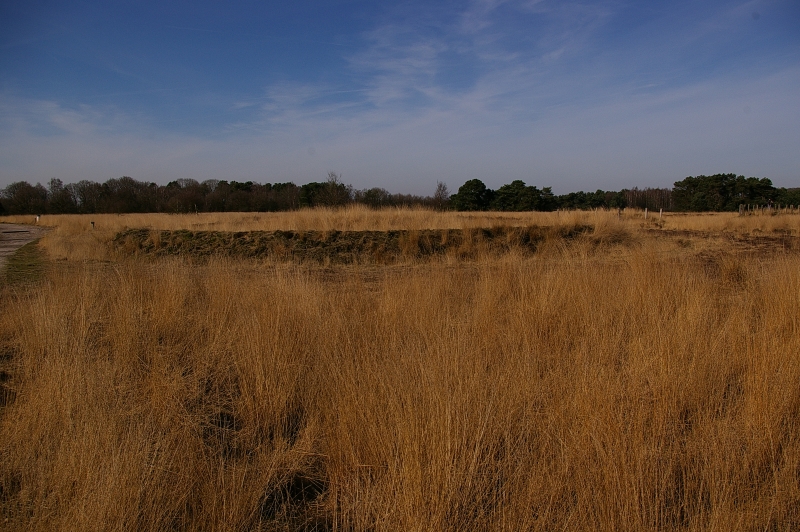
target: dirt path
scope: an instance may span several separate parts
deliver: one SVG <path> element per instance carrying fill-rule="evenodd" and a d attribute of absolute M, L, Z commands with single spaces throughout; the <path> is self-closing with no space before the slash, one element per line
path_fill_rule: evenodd
<path fill-rule="evenodd" d="M 47 228 L 25 225 L 0 223 L 0 271 L 2 271 L 9 256 L 14 253 L 17 249 L 28 243 L 40 238 L 47 232 Z"/>

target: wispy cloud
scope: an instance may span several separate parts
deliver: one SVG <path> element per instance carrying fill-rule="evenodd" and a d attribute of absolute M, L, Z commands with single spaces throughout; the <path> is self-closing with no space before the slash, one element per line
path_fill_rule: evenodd
<path fill-rule="evenodd" d="M 23 133 L 31 135 L 53 136 L 64 135 L 84 136 L 102 132 L 106 133 L 119 127 L 122 118 L 120 113 L 113 111 L 109 108 L 100 108 L 87 105 L 80 105 L 73 108 L 67 108 L 54 101 L 28 99 L 2 94 L 0 98 L 0 130 L 9 133 Z"/>
<path fill-rule="evenodd" d="M 483 31 L 492 25 L 492 12 L 502 5 L 509 3 L 509 0 L 472 0 L 464 11 L 459 17 L 459 27 L 463 32 L 475 34 Z"/>
<path fill-rule="evenodd" d="M 179 128 L 161 128 L 158 117 L 128 112 L 114 106 L 72 105 L 0 94 L 0 185 L 13 179 L 49 179 L 56 169 L 62 180 L 123 176 L 162 181 L 183 177 L 303 182 L 323 178 L 328 170 L 339 171 L 357 187 L 382 186 L 395 191 L 425 193 L 436 180 L 446 180 L 453 189 L 474 176 L 494 186 L 516 179 L 560 190 L 668 185 L 685 175 L 731 171 L 770 176 L 780 185 L 797 178 L 800 156 L 791 144 L 800 134 L 800 104 L 796 97 L 800 67 L 775 64 L 766 74 L 748 78 L 722 72 L 687 78 L 677 57 L 699 33 L 739 31 L 737 23 L 723 21 L 716 31 L 705 23 L 736 14 L 722 7 L 671 33 L 655 33 L 645 24 L 635 29 L 638 47 L 609 38 L 625 5 L 613 2 L 487 1 L 473 1 L 464 9 L 422 18 L 396 17 L 359 35 L 361 45 L 340 52 L 346 68 L 340 78 L 309 82 L 286 79 L 265 86 L 262 93 L 220 101 L 195 120 L 206 120 L 217 131 L 213 136 Z M 675 64 L 664 69 L 652 65 L 653 61 Z"/>

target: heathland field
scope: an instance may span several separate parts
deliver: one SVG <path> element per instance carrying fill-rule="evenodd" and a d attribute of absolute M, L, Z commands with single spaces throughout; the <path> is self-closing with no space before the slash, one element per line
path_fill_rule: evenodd
<path fill-rule="evenodd" d="M 0 518 L 4 530 L 232 530 L 452 531 L 479 530 L 789 531 L 800 529 L 800 215 L 644 215 L 640 212 L 470 213 L 353 208 L 274 214 L 43 216 L 39 223 L 53 229 L 0 275 Z M 33 223 L 23 216 L 0 221 Z M 36 275 L 16 275 L 26 267 Z"/>

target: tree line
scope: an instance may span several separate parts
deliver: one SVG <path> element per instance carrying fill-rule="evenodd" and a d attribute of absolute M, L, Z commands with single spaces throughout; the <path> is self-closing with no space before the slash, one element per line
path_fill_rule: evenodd
<path fill-rule="evenodd" d="M 711 176 L 688 177 L 681 181 L 675 183 L 672 195 L 676 210 L 687 211 L 735 211 L 739 209 L 739 205 L 744 204 L 762 206 L 779 205 L 800 205 L 800 188 L 776 188 L 768 178 L 747 177 L 733 174 L 716 174 Z"/>
<path fill-rule="evenodd" d="M 136 180 L 130 177 L 115 178 L 102 183 L 85 180 L 65 185 L 60 179 L 51 179 L 46 187 L 39 183 L 32 185 L 23 181 L 13 183 L 0 190 L 0 214 L 54 214 L 133 213 L 157 212 L 168 213 L 217 212 L 255 212 L 286 211 L 315 206 L 338 206 L 356 202 L 374 207 L 422 205 L 437 208 L 447 207 L 441 198 L 390 193 L 382 188 L 355 190 L 352 186 L 342 183 L 338 175 L 330 172 L 327 180 L 299 185 L 292 183 L 263 183 L 230 181 L 213 179 L 200 182 L 193 179 L 179 179 L 164 185 Z"/>
<path fill-rule="evenodd" d="M 800 188 L 775 188 L 769 178 L 746 177 L 734 174 L 716 174 L 709 176 L 691 176 L 675 183 L 672 189 L 665 188 L 625 189 L 617 191 L 574 192 L 562 195 L 553 195 L 551 187 L 539 188 L 527 185 L 520 179 L 504 185 L 495 190 L 489 189 L 480 179 L 473 179 L 466 182 L 448 199 L 452 208 L 463 211 L 486 210 L 511 211 L 550 211 L 558 209 L 583 210 L 600 208 L 613 209 L 630 207 L 653 210 L 662 209 L 669 211 L 737 211 L 740 204 L 763 206 L 779 204 L 784 205 L 800 205 Z"/>
<path fill-rule="evenodd" d="M 65 185 L 60 179 L 51 179 L 46 187 L 40 184 L 32 185 L 23 181 L 12 183 L 0 191 L 0 214 L 142 213 L 147 212 L 181 213 L 208 212 L 288 211 L 305 207 L 346 205 L 356 203 L 374 207 L 421 206 L 442 210 L 552 211 L 559 209 L 613 209 L 630 207 L 682 211 L 736 211 L 739 204 L 762 205 L 779 204 L 800 206 L 800 188 L 775 188 L 769 179 L 724 174 L 690 177 L 674 183 L 673 188 L 625 189 L 618 191 L 573 192 L 561 195 L 553 194 L 551 187 L 538 188 L 517 180 L 493 190 L 478 179 L 468 180 L 451 196 L 446 185 L 440 182 L 431 196 L 394 194 L 382 188 L 356 189 L 342 182 L 338 174 L 330 172 L 325 181 L 304 184 L 239 182 L 212 179 L 201 182 L 191 179 L 180 179 L 164 185 L 138 181 L 130 177 L 114 178 L 102 183 L 85 180 Z"/>

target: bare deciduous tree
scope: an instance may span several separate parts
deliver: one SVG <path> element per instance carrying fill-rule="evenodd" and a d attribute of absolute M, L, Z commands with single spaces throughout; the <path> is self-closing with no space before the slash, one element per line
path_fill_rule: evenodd
<path fill-rule="evenodd" d="M 437 180 L 437 184 L 433 199 L 434 207 L 438 210 L 444 210 L 449 204 L 450 194 L 447 185 L 443 182 Z"/>

